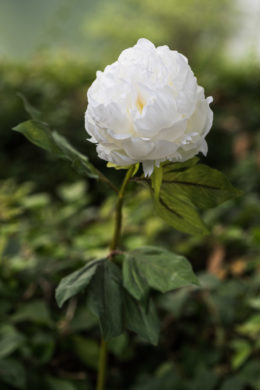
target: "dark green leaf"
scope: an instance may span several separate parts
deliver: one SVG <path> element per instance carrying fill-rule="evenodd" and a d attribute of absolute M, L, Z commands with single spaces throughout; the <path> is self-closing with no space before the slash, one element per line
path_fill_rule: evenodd
<path fill-rule="evenodd" d="M 132 357 L 133 357 L 133 351 L 132 347 L 129 343 L 129 337 L 127 333 L 124 333 L 119 336 L 114 338 L 109 341 L 108 346 L 109 352 L 116 356 L 117 359 L 121 360 L 125 360 L 125 361 Z"/>
<path fill-rule="evenodd" d="M 21 93 L 17 93 L 17 94 L 21 99 L 24 105 L 24 107 L 27 112 L 31 117 L 32 119 L 37 120 L 41 120 L 41 112 L 31 105 L 25 96 Z"/>
<path fill-rule="evenodd" d="M 260 361 L 259 359 L 255 357 L 254 360 L 249 360 L 248 363 L 243 366 L 243 368 L 240 368 L 239 373 L 239 378 L 249 385 L 253 388 L 259 389 L 260 379 L 260 370 L 259 372 Z"/>
<path fill-rule="evenodd" d="M 167 192 L 189 199 L 193 205 L 201 209 L 214 207 L 230 199 L 240 195 L 240 191 L 233 187 L 227 178 L 219 171 L 202 164 L 198 164 L 183 171 L 167 170 L 167 166 L 164 171 L 162 189 Z"/>
<path fill-rule="evenodd" d="M 76 386 L 72 383 L 70 381 L 58 378 L 50 377 L 49 376 L 45 378 L 46 383 L 48 387 L 48 390 L 76 390 Z"/>
<path fill-rule="evenodd" d="M 173 369 L 171 369 L 171 371 L 166 373 L 166 374 L 159 376 L 156 375 L 150 376 L 143 374 L 136 385 L 132 387 L 131 386 L 131 390 L 182 390 L 187 390 L 187 388 L 183 382 L 184 382 L 176 372 L 175 373 Z"/>
<path fill-rule="evenodd" d="M 245 381 L 238 376 L 233 376 L 235 377 L 228 378 L 222 385 L 220 389 L 221 390 L 243 390 L 245 387 Z"/>
<path fill-rule="evenodd" d="M 122 314 L 122 284 L 121 271 L 115 264 L 108 260 L 104 262 L 100 263 L 88 289 L 88 304 L 91 311 L 98 317 L 103 335 L 106 340 L 120 335 L 123 331 Z"/>
<path fill-rule="evenodd" d="M 25 389 L 26 383 L 26 374 L 24 368 L 19 361 L 12 359 L 7 359 L 3 360 L 0 360 L 0 380 L 17 389 Z"/>
<path fill-rule="evenodd" d="M 203 209 L 217 206 L 229 199 L 239 196 L 241 192 L 233 187 L 225 176 L 220 172 L 202 164 L 197 164 L 199 158 L 196 157 L 183 163 L 171 163 L 167 162 L 162 164 L 163 174 L 162 183 L 160 177 L 156 182 L 156 175 L 152 175 L 150 186 L 153 195 L 155 208 L 160 216 L 173 227 L 185 233 L 197 235 L 207 234 L 208 232 L 196 209 L 199 208 Z M 160 185 L 158 187 L 158 180 Z"/>
<path fill-rule="evenodd" d="M 77 335 L 76 334 L 73 338 L 74 349 L 75 353 L 83 364 L 89 367 L 96 369 L 98 365 L 99 350 L 99 346 L 97 342 L 95 340 Z"/>
<path fill-rule="evenodd" d="M 87 157 L 78 151 L 63 137 L 56 132 L 55 131 L 51 131 L 47 124 L 38 121 L 30 120 L 21 123 L 12 130 L 14 130 L 23 134 L 28 140 L 59 158 L 70 161 L 72 165 L 78 173 L 86 175 L 92 178 L 98 178 L 94 166 L 89 162 Z"/>
<path fill-rule="evenodd" d="M 32 353 L 33 358 L 38 362 L 36 363 L 44 364 L 48 363 L 51 359 L 55 351 L 56 343 L 55 336 L 50 333 L 45 333 L 38 330 L 39 331 L 35 334 L 31 336 L 30 341 Z"/>
<path fill-rule="evenodd" d="M 9 325 L 3 325 L 0 329 L 0 359 L 4 358 L 8 356 L 21 346 L 24 342 L 24 338 L 13 326 Z"/>
<path fill-rule="evenodd" d="M 148 290 L 148 285 L 146 280 L 139 268 L 138 264 L 137 264 L 135 256 L 130 253 L 124 258 L 123 265 L 123 284 L 124 286 L 131 295 L 138 300 L 145 296 Z"/>
<path fill-rule="evenodd" d="M 27 303 L 20 306 L 15 314 L 11 317 L 12 321 L 17 323 L 20 322 L 29 321 L 37 324 L 41 324 L 49 326 L 53 326 L 53 322 L 50 315 L 50 312 L 47 306 L 44 301 L 39 300 L 35 300 Z"/>
<path fill-rule="evenodd" d="M 199 390 L 203 389 L 212 390 L 216 388 L 216 385 L 218 381 L 218 378 L 214 372 L 214 371 L 207 369 L 206 367 L 200 366 L 196 371 L 196 376 L 189 382 L 187 386 L 187 390 Z"/>
<path fill-rule="evenodd" d="M 253 347 L 252 345 L 249 341 L 241 339 L 236 339 L 232 340 L 231 344 L 232 348 L 234 351 L 233 356 L 231 361 L 232 365 L 232 368 L 235 370 L 242 366 L 249 357 L 253 351 Z"/>
<path fill-rule="evenodd" d="M 158 214 L 170 225 L 176 229 L 180 231 L 188 234 L 199 235 L 203 235 L 208 234 L 207 228 L 193 205 L 190 200 L 185 197 L 177 196 L 177 194 L 173 192 L 166 186 L 162 184 L 160 194 L 158 200 L 154 198 L 154 204 Z"/>
<path fill-rule="evenodd" d="M 150 343 L 154 345 L 158 344 L 160 328 L 159 321 L 153 301 L 150 299 L 148 303 L 142 301 L 138 301 L 133 298 L 125 291 L 124 298 L 124 312 L 125 324 L 126 328 L 138 334 L 142 338 Z"/>
<path fill-rule="evenodd" d="M 174 289 L 192 284 L 199 284 L 198 280 L 194 273 L 190 264 L 186 258 L 163 249 L 155 247 L 144 247 L 133 251 L 128 254 L 124 262 L 123 269 L 124 285 L 131 295 L 138 299 L 140 299 L 144 294 L 147 288 L 147 284 L 151 287 L 164 293 L 173 289 Z"/>
<path fill-rule="evenodd" d="M 87 287 L 91 280 L 91 279 L 95 273 L 97 266 L 105 260 L 101 259 L 102 260 L 95 260 L 88 263 L 83 267 L 62 279 L 56 290 L 56 295 L 55 293 L 57 303 L 60 308 L 63 304 L 63 303 L 73 296 L 77 294 Z"/>
<path fill-rule="evenodd" d="M 195 165 L 199 162 L 199 158 L 197 157 L 193 157 L 193 158 L 183 162 L 169 162 L 167 161 L 161 164 L 161 165 L 163 168 L 164 175 L 166 173 L 169 173 L 173 171 L 181 171 L 191 167 Z"/>
<path fill-rule="evenodd" d="M 152 186 L 154 193 L 155 199 L 157 199 L 159 198 L 160 190 L 162 182 L 163 176 L 163 169 L 160 165 L 160 167 L 154 167 L 154 170 L 152 176 L 151 175 Z"/>

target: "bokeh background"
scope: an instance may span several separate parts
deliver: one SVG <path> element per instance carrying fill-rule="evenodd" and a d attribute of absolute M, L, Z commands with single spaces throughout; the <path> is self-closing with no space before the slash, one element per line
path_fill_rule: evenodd
<path fill-rule="evenodd" d="M 97 159 L 94 147 L 86 141 L 87 136 L 84 129 L 84 113 L 87 104 L 86 91 L 95 77 L 95 71 L 116 60 L 121 50 L 134 44 L 140 36 L 150 39 L 157 45 L 166 44 L 187 56 L 200 84 L 204 86 L 207 96 L 213 95 L 214 126 L 208 136 L 209 152 L 204 162 L 225 172 L 234 185 L 244 192 L 241 198 L 203 213 L 211 232 L 209 237 L 190 237 L 174 231 L 154 214 L 148 192 L 142 187 L 130 186 L 124 214 L 125 220 L 122 247 L 131 249 L 141 245 L 159 245 L 188 256 L 200 278 L 202 288 L 185 288 L 162 296 L 155 296 L 162 321 L 160 345 L 156 349 L 130 333 L 114 340 L 110 345 L 109 389 L 144 390 L 260 390 L 260 206 L 259 201 L 260 169 L 260 4 L 258 0 L 123 0 L 0 0 L 0 305 L 0 389 L 89 390 L 94 388 L 97 365 L 99 332 L 96 319 L 86 311 L 84 296 L 73 299 L 60 311 L 54 301 L 54 290 L 61 278 L 94 257 L 106 254 L 111 233 L 114 196 L 107 187 L 77 176 L 68 164 L 58 161 L 32 145 L 19 134 L 12 132 L 10 128 L 29 118 L 17 93 L 22 93 L 40 111 L 47 122 L 65 136 L 84 153 L 107 175 L 116 182 L 120 181 L 121 173 L 106 168 L 105 164 Z"/>

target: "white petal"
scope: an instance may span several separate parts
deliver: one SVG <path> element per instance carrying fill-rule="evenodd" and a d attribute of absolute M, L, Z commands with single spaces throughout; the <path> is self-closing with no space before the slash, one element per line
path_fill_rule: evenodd
<path fill-rule="evenodd" d="M 154 167 L 154 161 L 143 161 L 142 164 L 145 177 L 149 177 L 153 173 Z"/>

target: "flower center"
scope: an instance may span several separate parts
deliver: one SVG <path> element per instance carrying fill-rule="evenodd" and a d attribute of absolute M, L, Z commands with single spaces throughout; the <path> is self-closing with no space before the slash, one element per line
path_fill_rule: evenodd
<path fill-rule="evenodd" d="M 140 94 L 139 93 L 136 101 L 136 105 L 139 112 L 142 113 L 144 105 L 145 105 L 145 101 L 144 100 Z"/>

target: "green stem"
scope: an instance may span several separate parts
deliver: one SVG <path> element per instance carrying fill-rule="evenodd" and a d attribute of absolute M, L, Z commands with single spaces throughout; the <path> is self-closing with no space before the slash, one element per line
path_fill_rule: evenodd
<path fill-rule="evenodd" d="M 127 184 L 132 176 L 135 169 L 135 168 L 134 164 L 127 172 L 123 182 L 119 191 L 117 200 L 116 209 L 116 221 L 115 225 L 113 238 L 110 247 L 111 252 L 117 249 L 120 237 L 122 222 L 122 211 L 123 201 Z"/>
<path fill-rule="evenodd" d="M 120 236 L 121 232 L 122 222 L 122 211 L 123 201 L 127 185 L 129 181 L 132 176 L 136 166 L 132 166 L 127 172 L 120 189 L 118 193 L 118 196 L 116 205 L 115 224 L 113 238 L 111 242 L 110 249 L 111 253 L 116 250 L 119 243 Z M 98 371 L 98 376 L 96 390 L 104 390 L 105 388 L 106 375 L 107 365 L 107 345 L 106 341 L 102 338 L 100 347 L 100 351 Z M 109 257 L 112 259 L 112 256 Z"/>
<path fill-rule="evenodd" d="M 106 375 L 107 363 L 107 344 L 105 340 L 103 339 L 101 340 L 100 351 L 99 361 L 98 370 L 98 377 L 96 390 L 104 390 L 105 386 Z"/>

